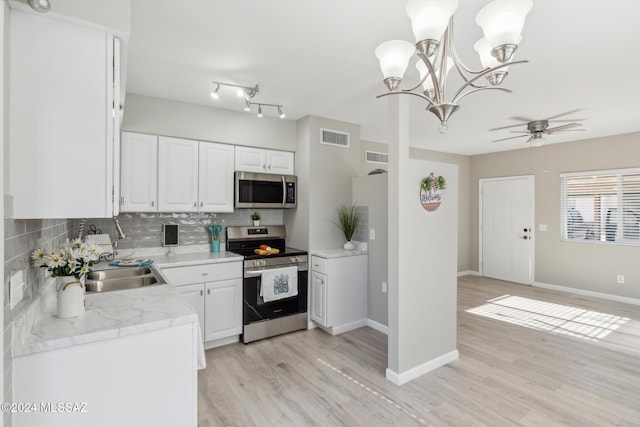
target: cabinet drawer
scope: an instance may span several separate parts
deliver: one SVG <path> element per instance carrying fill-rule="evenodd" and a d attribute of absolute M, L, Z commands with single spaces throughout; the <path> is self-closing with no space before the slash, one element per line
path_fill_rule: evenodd
<path fill-rule="evenodd" d="M 312 256 L 312 265 L 311 267 L 312 271 L 316 271 L 325 274 L 327 273 L 327 259 L 318 257 L 316 256 Z"/>
<path fill-rule="evenodd" d="M 172 285 L 177 286 L 199 283 L 211 282 L 215 281 L 242 278 L 242 261 L 234 262 L 210 264 L 203 264 L 191 266 L 166 268 L 162 269 L 162 273 L 165 277 Z"/>

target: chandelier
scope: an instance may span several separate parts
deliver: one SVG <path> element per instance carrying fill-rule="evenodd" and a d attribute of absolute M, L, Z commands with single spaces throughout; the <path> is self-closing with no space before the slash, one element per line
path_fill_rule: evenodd
<path fill-rule="evenodd" d="M 483 29 L 484 37 L 474 44 L 474 48 L 479 55 L 483 70 L 473 70 L 467 67 L 458 56 L 453 43 L 454 22 L 453 16 L 458 6 L 458 0 L 410 0 L 406 8 L 416 40 L 415 46 L 409 42 L 401 40 L 393 40 L 383 43 L 376 48 L 375 54 L 378 58 L 388 92 L 376 97 L 400 94 L 416 95 L 428 102 L 427 110 L 436 115 L 440 121 L 438 130 L 445 134 L 448 130 L 447 119 L 461 107 L 457 103 L 467 95 L 484 90 L 497 90 L 511 93 L 511 90 L 499 87 L 508 73 L 508 65 L 529 62 L 525 60 L 511 61 L 521 39 L 521 34 L 526 16 L 532 7 L 532 0 L 495 0 L 481 9 L 476 17 L 476 23 Z M 420 75 L 420 81 L 412 87 L 405 89 L 399 88 L 411 58 L 414 54 L 419 58 L 416 67 Z M 464 82 L 449 99 L 447 97 L 447 74 L 454 67 Z M 484 76 L 488 84 L 480 81 Z"/>
<path fill-rule="evenodd" d="M 220 97 L 220 92 L 221 86 L 226 87 L 235 88 L 237 96 L 244 99 L 245 105 L 244 110 L 250 112 L 253 105 L 258 107 L 257 117 L 262 118 L 263 114 L 262 107 L 271 107 L 276 108 L 279 118 L 284 119 L 286 116 L 283 110 L 283 105 L 279 104 L 261 103 L 253 102 L 252 100 L 260 91 L 258 84 L 253 87 L 223 82 L 213 81 L 212 83 L 215 87 L 210 94 L 214 100 L 218 100 Z"/>

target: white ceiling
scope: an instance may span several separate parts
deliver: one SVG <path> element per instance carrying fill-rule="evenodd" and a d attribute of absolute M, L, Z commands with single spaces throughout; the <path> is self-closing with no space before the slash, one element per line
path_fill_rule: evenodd
<path fill-rule="evenodd" d="M 260 91 L 253 101 L 283 105 L 288 118 L 293 120 L 312 115 L 361 124 L 361 139 L 387 143 L 388 100 L 375 98 L 386 91 L 374 52 L 377 45 L 392 38 L 414 41 L 405 11 L 406 1 L 334 0 L 312 1 L 288 0 L 255 1 L 191 0 L 133 0 L 126 92 L 240 111 L 244 105 L 241 99 L 231 97 L 214 101 L 209 94 L 214 80 L 252 86 L 259 83 Z M 640 63 L 640 3 L 636 0 L 587 1 L 581 0 L 534 0 L 534 6 L 527 19 L 516 59 L 528 59 L 531 63 L 512 66 L 503 86 L 513 89 L 512 95 L 491 90 L 470 95 L 461 101 L 461 109 L 449 120 L 450 132 L 444 136 L 437 132 L 438 122 L 420 99 L 411 97 L 411 140 L 413 146 L 440 151 L 469 155 L 524 147 L 526 138 L 498 143 L 491 140 L 513 136 L 508 129 L 494 132 L 490 129 L 519 123 L 516 117 L 533 120 L 541 119 L 576 110 L 561 119 L 582 119 L 586 131 L 551 135 L 548 142 L 553 143 L 640 131 L 640 84 L 636 81 Z M 461 1 L 456 17 L 456 45 L 459 54 L 468 66 L 479 69 L 479 62 L 472 46 L 482 35 L 474 16 L 488 1 Z M 417 76 L 412 60 L 405 86 L 413 84 Z M 275 111 L 265 109 L 265 115 L 275 115 Z"/>

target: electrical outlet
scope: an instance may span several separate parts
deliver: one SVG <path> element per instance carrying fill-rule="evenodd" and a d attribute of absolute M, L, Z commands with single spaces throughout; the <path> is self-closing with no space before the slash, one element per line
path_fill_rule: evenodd
<path fill-rule="evenodd" d="M 10 309 L 12 309 L 23 299 L 24 295 L 24 289 L 25 283 L 23 270 L 21 270 L 16 272 L 11 276 L 10 281 L 10 292 L 9 296 L 10 300 Z"/>
<path fill-rule="evenodd" d="M 383 281 L 382 284 L 382 292 L 386 294 L 387 292 L 387 286 L 388 288 L 387 282 Z"/>
<path fill-rule="evenodd" d="M 370 229 L 369 234 L 369 240 L 375 240 L 375 229 Z"/>
<path fill-rule="evenodd" d="M 624 275 L 619 274 L 618 276 L 617 274 L 617 283 L 620 284 L 624 284 Z"/>

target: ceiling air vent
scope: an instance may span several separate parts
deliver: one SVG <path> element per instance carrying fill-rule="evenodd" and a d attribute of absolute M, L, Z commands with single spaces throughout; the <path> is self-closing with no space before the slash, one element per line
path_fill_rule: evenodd
<path fill-rule="evenodd" d="M 323 144 L 341 147 L 345 148 L 349 148 L 350 144 L 349 139 L 349 133 L 341 132 L 333 130 L 325 129 L 321 129 L 321 143 Z"/>
<path fill-rule="evenodd" d="M 387 153 L 372 151 L 367 150 L 366 152 L 365 150 L 365 161 L 368 163 L 384 164 L 388 164 L 389 157 Z"/>

